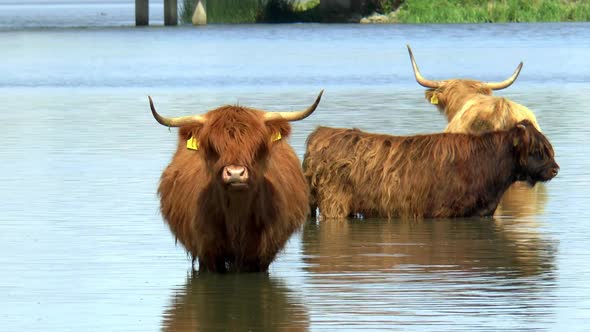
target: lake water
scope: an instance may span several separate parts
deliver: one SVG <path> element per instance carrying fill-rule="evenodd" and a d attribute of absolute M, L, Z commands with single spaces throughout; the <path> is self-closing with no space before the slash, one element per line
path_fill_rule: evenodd
<path fill-rule="evenodd" d="M 102 10 L 115 13 L 119 7 L 130 8 L 129 17 L 111 20 L 108 27 L 73 28 L 85 25 L 88 7 L 79 6 L 80 18 L 39 17 L 34 13 L 6 24 L 8 3 L 0 4 L 0 140 L 1 211 L 0 216 L 0 331 L 186 331 L 199 329 L 276 330 L 474 330 L 485 331 L 590 330 L 590 250 L 588 246 L 590 193 L 590 129 L 590 24 L 406 25 L 323 25 L 311 24 L 133 28 L 132 4 L 115 4 Z M 190 275 L 190 260 L 175 242 L 160 215 L 156 190 L 160 174 L 170 160 L 176 143 L 176 133 L 156 124 L 149 111 L 147 95 L 152 95 L 161 114 L 172 116 L 202 112 L 230 102 L 276 111 L 302 108 L 312 103 L 320 88 L 326 91 L 316 113 L 295 125 L 290 142 L 302 158 L 306 136 L 318 125 L 356 127 L 381 133 L 408 134 L 442 131 L 446 120 L 423 98 L 423 89 L 415 83 L 405 45 L 410 42 L 424 76 L 436 79 L 464 76 L 488 81 L 508 78 L 520 60 L 526 64 L 515 85 L 497 93 L 531 107 L 554 147 L 561 171 L 554 180 L 527 194 L 513 193 L 494 219 L 424 220 L 356 220 L 320 223 L 311 220 L 292 238 L 267 275 Z"/>

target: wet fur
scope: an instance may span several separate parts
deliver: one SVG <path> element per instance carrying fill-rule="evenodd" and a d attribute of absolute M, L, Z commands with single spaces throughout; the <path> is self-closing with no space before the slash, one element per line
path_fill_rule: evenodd
<path fill-rule="evenodd" d="M 479 134 L 500 130 L 505 130 L 511 128 L 518 122 L 525 120 L 531 121 L 537 129 L 541 131 L 533 112 L 522 105 L 501 97 L 492 96 L 493 91 L 480 81 L 463 79 L 450 79 L 437 89 L 428 89 L 424 95 L 429 102 L 434 94 L 438 100 L 437 109 L 447 117 L 448 124 L 444 132 Z M 506 193 L 517 191 L 533 200 L 537 200 L 539 186 L 531 188 L 525 184 L 516 182 Z M 499 206 L 499 213 L 503 212 L 502 206 L 510 203 L 510 199 L 514 199 L 514 195 L 505 196 Z M 511 210 L 517 214 L 521 213 L 518 208 Z M 526 209 L 524 204 L 521 209 Z"/>
<path fill-rule="evenodd" d="M 479 81 L 458 79 L 448 80 L 440 87 L 436 89 L 428 89 L 424 95 L 429 102 L 435 94 L 438 100 L 437 109 L 447 117 L 448 124 L 444 132 L 466 133 L 477 134 L 510 128 L 520 121 L 529 120 L 540 131 L 540 127 L 533 112 L 522 105 L 501 97 L 492 96 L 492 90 Z"/>
<path fill-rule="evenodd" d="M 558 167 L 554 160 L 553 150 L 548 140 L 527 121 L 523 121 L 526 130 L 515 127 L 507 131 L 500 131 L 479 135 L 446 133 L 414 136 L 393 136 L 367 133 L 356 129 L 345 129 L 320 127 L 309 136 L 303 166 L 305 176 L 310 186 L 312 212 L 318 207 L 322 218 L 342 218 L 359 213 L 367 217 L 439 217 L 492 216 L 504 191 L 515 181 L 528 179 L 532 182 L 546 179 L 551 167 Z M 530 155 L 539 155 L 543 162 L 531 162 Z"/>
<path fill-rule="evenodd" d="M 180 128 L 177 149 L 170 164 L 163 172 L 158 190 L 161 201 L 161 212 L 175 237 L 185 248 L 194 260 L 198 258 L 201 271 L 239 271 L 248 272 L 265 271 L 293 233 L 299 229 L 309 211 L 308 188 L 303 176 L 299 160 L 287 141 L 291 128 L 287 121 L 277 120 L 265 123 L 262 111 L 236 106 L 223 106 L 206 114 L 207 124 Z M 242 165 L 248 168 L 250 180 L 249 188 L 243 192 L 229 192 L 221 181 L 221 171 L 225 165 Z M 197 151 L 186 149 L 186 141 L 192 136 L 199 138 L 200 147 Z M 271 143 L 271 136 L 279 131 L 283 138 Z"/>

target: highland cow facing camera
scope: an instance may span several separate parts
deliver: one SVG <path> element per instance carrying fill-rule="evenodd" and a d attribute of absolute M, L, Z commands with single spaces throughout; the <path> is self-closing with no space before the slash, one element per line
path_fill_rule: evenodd
<path fill-rule="evenodd" d="M 150 104 L 153 116 L 160 124 L 171 127 L 180 127 L 177 148 L 171 162 L 163 172 L 158 190 L 161 201 L 161 212 L 175 237 L 183 245 L 194 261 L 198 259 L 200 271 L 224 272 L 229 271 L 246 272 L 265 271 L 293 233 L 303 224 L 309 211 L 308 190 L 298 158 L 287 141 L 291 130 L 290 122 L 304 119 L 315 110 L 321 98 L 321 92 L 313 105 L 304 111 L 290 112 L 267 112 L 239 106 L 224 106 L 200 115 L 172 118 L 164 118 L 157 113 L 151 99 Z"/>

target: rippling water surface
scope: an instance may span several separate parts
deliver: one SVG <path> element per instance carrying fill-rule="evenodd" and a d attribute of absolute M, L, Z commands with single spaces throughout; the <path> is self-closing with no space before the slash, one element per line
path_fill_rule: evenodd
<path fill-rule="evenodd" d="M 280 25 L 184 27 L 48 28 L 20 23 L 0 31 L 0 142 L 0 203 L 0 267 L 0 331 L 186 331 L 211 329 L 376 330 L 584 330 L 590 317 L 590 306 L 589 193 L 590 24 L 424 25 Z M 152 95 L 160 112 L 166 115 L 185 115 L 233 102 L 275 111 L 307 107 L 321 88 L 327 90 L 317 111 L 306 120 L 295 123 L 291 143 L 299 156 L 303 156 L 305 138 L 318 125 L 354 127 L 382 133 L 407 134 L 442 131 L 446 120 L 423 98 L 423 89 L 414 82 L 405 44 L 410 42 L 423 73 L 434 80 L 459 76 L 498 81 L 510 75 L 521 59 L 526 65 L 514 86 L 498 92 L 531 108 L 554 146 L 561 171 L 556 179 L 531 191 L 509 191 L 495 218 L 420 221 L 371 219 L 321 223 L 311 220 L 292 239 L 266 275 L 190 275 L 190 261 L 173 239 L 159 214 L 156 188 L 160 174 L 172 156 L 177 134 L 155 123 L 148 110 L 147 95 Z M 64 26 L 78 26 L 85 22 L 62 22 Z"/>

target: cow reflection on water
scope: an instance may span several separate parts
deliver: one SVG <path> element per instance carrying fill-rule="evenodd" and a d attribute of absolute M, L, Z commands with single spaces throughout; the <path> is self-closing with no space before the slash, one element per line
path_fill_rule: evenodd
<path fill-rule="evenodd" d="M 281 331 L 285 330 L 294 331 L 307 331 L 309 327 L 309 317 L 305 306 L 296 300 L 296 298 L 282 281 L 264 274 L 221 275 L 203 274 L 199 275 L 195 274 L 188 277 L 184 286 L 173 297 L 168 309 L 163 314 L 162 331 L 205 331 L 214 330 L 237 331 Z"/>
<path fill-rule="evenodd" d="M 304 260 L 309 271 L 315 273 L 380 272 L 394 273 L 398 272 L 403 273 L 405 265 L 419 268 L 421 272 L 451 271 L 482 274 L 487 273 L 509 277 L 544 275 L 553 271 L 556 247 L 555 243 L 535 230 L 534 223 L 528 225 L 526 220 L 509 220 L 497 223 L 489 219 L 468 218 L 461 219 L 413 220 L 396 219 L 389 221 L 380 219 L 354 220 L 326 220 L 316 224 L 311 222 L 304 227 L 303 242 Z"/>
<path fill-rule="evenodd" d="M 516 218 L 520 219 L 523 218 L 534 219 L 539 215 L 543 214 L 545 206 L 547 202 L 547 185 L 540 183 L 532 188 L 525 183 L 520 182 L 516 182 L 505 192 L 495 213 L 495 216 L 499 218 L 501 217 Z"/>

